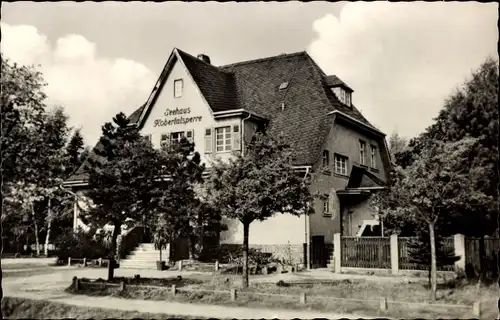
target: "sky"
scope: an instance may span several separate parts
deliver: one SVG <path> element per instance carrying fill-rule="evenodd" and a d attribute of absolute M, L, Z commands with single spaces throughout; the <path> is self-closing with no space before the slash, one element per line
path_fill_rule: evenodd
<path fill-rule="evenodd" d="M 86 144 L 93 145 L 100 135 L 102 125 L 120 111 L 129 114 L 146 101 L 174 46 L 194 55 L 205 52 L 215 66 L 306 50 L 326 73 L 337 75 L 353 89 L 353 103 L 371 123 L 388 135 L 394 132 L 406 137 L 416 136 L 431 124 L 446 100 L 488 56 L 498 59 L 498 4 L 473 2 L 415 2 L 409 3 L 369 2 L 314 2 L 262 3 L 116 2 L 51 2 L 39 3 L 28 1 L 2 4 L 2 54 L 20 64 L 37 64 L 45 76 L 48 106 L 63 106 L 69 116 L 69 124 L 75 128 L 81 128 Z"/>

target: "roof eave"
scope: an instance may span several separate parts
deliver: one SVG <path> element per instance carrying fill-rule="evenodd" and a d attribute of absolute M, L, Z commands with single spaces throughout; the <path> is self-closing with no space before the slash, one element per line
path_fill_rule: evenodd
<path fill-rule="evenodd" d="M 375 128 L 370 126 L 338 110 L 334 110 L 326 114 L 329 115 L 337 114 L 349 121 L 355 124 L 364 128 L 365 129 L 382 137 L 386 137 L 386 134 Z"/>

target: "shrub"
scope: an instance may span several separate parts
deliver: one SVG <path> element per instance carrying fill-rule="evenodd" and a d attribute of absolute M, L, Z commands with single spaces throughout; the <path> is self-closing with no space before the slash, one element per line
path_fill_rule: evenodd
<path fill-rule="evenodd" d="M 210 252 L 210 255 L 206 255 L 200 258 L 200 260 L 209 261 L 219 260 L 219 262 L 224 263 L 243 265 L 243 249 L 241 245 L 225 245 L 220 245 L 217 249 Z M 260 249 L 250 248 L 248 253 L 249 257 L 249 265 L 263 265 L 279 261 L 273 258 L 271 253 L 263 253 Z"/>
<path fill-rule="evenodd" d="M 69 257 L 76 258 L 98 259 L 99 258 L 107 257 L 109 253 L 109 247 L 107 244 L 105 233 L 97 233 L 93 230 L 85 231 L 81 229 L 74 231 L 71 229 L 67 229 L 55 240 L 56 254 L 59 260 L 66 261 Z"/>

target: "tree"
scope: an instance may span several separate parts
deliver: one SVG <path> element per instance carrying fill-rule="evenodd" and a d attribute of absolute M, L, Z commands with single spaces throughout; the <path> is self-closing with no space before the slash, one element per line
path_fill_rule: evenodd
<path fill-rule="evenodd" d="M 248 288 L 248 265 L 249 231 L 250 224 L 256 220 L 263 221 L 273 216 L 277 213 L 287 213 L 295 215 L 307 214 L 311 212 L 309 204 L 313 199 L 309 191 L 309 181 L 302 178 L 294 170 L 292 164 L 293 154 L 290 147 L 281 138 L 275 139 L 262 133 L 257 133 L 245 151 L 226 162 L 219 160 L 213 164 L 211 174 L 207 181 L 206 187 L 207 197 L 213 205 L 217 205 L 225 217 L 232 219 L 237 219 L 243 224 L 243 286 Z"/>
<path fill-rule="evenodd" d="M 498 233 L 498 208 L 499 202 L 498 187 L 499 183 L 498 156 L 498 92 L 499 88 L 498 77 L 498 61 L 489 57 L 472 75 L 463 86 L 450 96 L 432 125 L 422 134 L 410 142 L 408 150 L 398 155 L 398 164 L 404 167 L 409 165 L 416 160 L 428 141 L 456 142 L 468 137 L 476 138 L 477 142 L 474 146 L 469 158 L 462 164 L 463 169 L 474 168 L 470 175 L 475 190 L 488 195 L 483 202 L 464 207 L 455 217 L 451 226 L 455 233 L 461 233 L 467 236 L 480 237 L 479 247 L 480 255 L 480 280 L 484 275 L 484 259 L 485 255 L 484 236 Z"/>
<path fill-rule="evenodd" d="M 488 196 L 474 188 L 471 177 L 471 171 L 464 169 L 463 163 L 467 161 L 473 152 L 477 139 L 468 138 L 455 142 L 445 143 L 437 141 L 427 143 L 420 153 L 419 157 L 409 166 L 404 169 L 398 167 L 392 176 L 390 189 L 372 200 L 383 217 L 392 216 L 394 220 L 404 224 L 409 220 L 419 226 L 426 226 L 429 235 L 431 280 L 431 298 L 436 299 L 436 273 L 437 269 L 436 252 L 436 228 L 440 220 L 453 219 L 454 215 L 464 207 L 487 201 Z"/>
<path fill-rule="evenodd" d="M 66 174 L 69 175 L 79 168 L 83 162 L 82 155 L 84 151 L 84 142 L 83 138 L 79 129 L 73 133 L 73 134 L 66 148 L 67 152 L 67 158 L 68 156 L 67 163 Z"/>
<path fill-rule="evenodd" d="M 393 132 L 389 138 L 388 144 L 390 156 L 391 156 L 391 161 L 395 163 L 397 158 L 396 156 L 406 150 L 406 149 L 408 145 L 408 141 L 406 138 L 399 136 L 398 132 Z"/>
<path fill-rule="evenodd" d="M 187 237 L 189 244 L 189 259 L 195 259 L 202 249 L 203 237 L 206 230 L 217 229 L 220 224 L 220 214 L 215 210 L 203 202 L 199 194 L 199 187 L 203 181 L 202 175 L 205 169 L 199 154 L 194 151 L 194 144 L 183 138 L 180 142 L 163 145 L 159 158 L 160 176 L 167 177 L 168 181 L 157 183 L 151 197 L 151 217 L 153 222 L 157 227 L 160 220 L 162 226 L 159 231 L 166 233 L 167 240 L 171 242 L 181 237 Z"/>
<path fill-rule="evenodd" d="M 114 227 L 111 239 L 110 260 L 108 271 L 108 280 L 113 279 L 114 273 L 117 238 L 121 231 L 121 227 L 129 220 L 137 222 L 142 220 L 143 210 L 148 206 L 147 196 L 151 191 L 153 181 L 157 173 L 155 172 L 157 157 L 157 153 L 147 141 L 140 136 L 137 128 L 129 125 L 129 121 L 123 113 L 120 113 L 113 118 L 113 123 L 106 123 L 102 128 L 103 133 L 96 148 L 89 158 L 89 164 L 85 166 L 89 174 L 89 187 L 85 194 L 93 204 L 84 217 L 92 223 L 100 227 L 110 224 Z"/>

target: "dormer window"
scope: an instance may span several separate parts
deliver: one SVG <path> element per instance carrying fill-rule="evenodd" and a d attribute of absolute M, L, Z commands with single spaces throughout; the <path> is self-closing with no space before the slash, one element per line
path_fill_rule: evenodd
<path fill-rule="evenodd" d="M 350 107 L 351 105 L 351 92 L 348 91 L 341 87 L 336 87 L 332 88 L 332 90 L 333 92 L 339 100 L 339 101 L 345 105 Z"/>
<path fill-rule="evenodd" d="M 330 88 L 335 95 L 341 103 L 349 107 L 353 106 L 352 105 L 352 100 L 351 96 L 353 91 L 350 87 L 336 76 L 334 75 L 330 75 L 325 78 L 325 82 L 327 87 Z"/>

